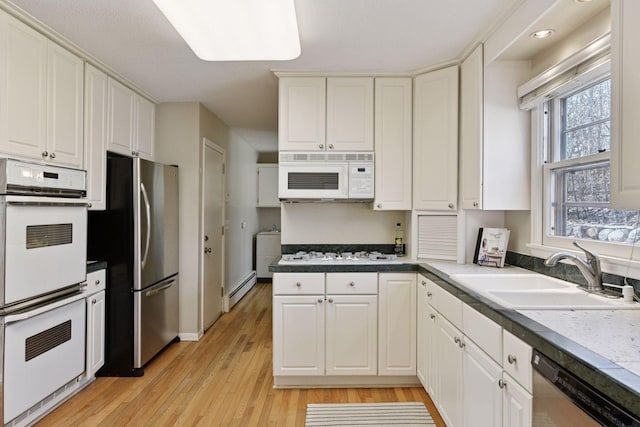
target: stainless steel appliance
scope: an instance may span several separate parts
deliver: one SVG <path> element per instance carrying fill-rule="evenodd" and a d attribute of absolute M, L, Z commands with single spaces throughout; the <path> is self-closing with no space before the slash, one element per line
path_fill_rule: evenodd
<path fill-rule="evenodd" d="M 88 251 L 90 259 L 107 260 L 106 321 L 106 345 L 105 364 L 97 376 L 142 376 L 144 365 L 169 343 L 178 339 L 178 167 L 108 153 L 107 164 L 107 209 L 103 211 L 90 211 L 89 216 L 89 238 Z"/>
<path fill-rule="evenodd" d="M 571 373 L 535 349 L 532 356 L 533 376 L 533 426 L 564 427 L 617 426 L 640 426 L 640 421 L 632 416 L 620 405 L 612 401 Z"/>
<path fill-rule="evenodd" d="M 279 156 L 279 198 L 283 200 L 303 200 L 369 201 L 374 198 L 374 155 L 370 152 L 341 153 L 337 152 L 326 153 L 310 152 L 281 152 Z"/>
<path fill-rule="evenodd" d="M 312 251 L 301 251 L 294 254 L 283 254 L 278 263 L 280 265 L 340 265 L 355 264 L 359 265 L 370 264 L 397 264 L 401 263 L 396 254 L 384 254 L 376 251 L 368 252 L 363 251 L 355 252 L 345 252 L 339 253 Z"/>
<path fill-rule="evenodd" d="M 85 304 L 80 285 L 86 278 L 87 203 L 78 199 L 86 194 L 85 171 L 25 162 L 11 159 L 0 159 L 0 236 L 3 251 L 0 261 L 0 413 L 3 423 L 30 422 L 40 401 L 56 399 L 71 393 L 77 378 L 85 371 Z"/>

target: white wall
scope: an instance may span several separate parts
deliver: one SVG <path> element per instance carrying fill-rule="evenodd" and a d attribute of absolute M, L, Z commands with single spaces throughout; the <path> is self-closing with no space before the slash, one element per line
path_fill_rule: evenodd
<path fill-rule="evenodd" d="M 227 279 L 225 285 L 225 293 L 229 292 L 235 288 L 249 272 L 253 271 L 253 254 L 254 236 L 259 231 L 258 218 L 258 210 L 256 206 L 257 185 L 256 172 L 256 164 L 258 157 L 256 150 L 245 141 L 240 133 L 231 130 L 230 139 L 227 155 L 227 217 L 226 256 Z"/>
<path fill-rule="evenodd" d="M 401 222 L 405 231 L 410 217 L 410 212 L 396 211 L 373 211 L 369 203 L 284 203 L 281 210 L 282 230 L 282 244 L 394 244 L 396 223 Z M 406 230 L 404 238 L 408 237 Z"/>

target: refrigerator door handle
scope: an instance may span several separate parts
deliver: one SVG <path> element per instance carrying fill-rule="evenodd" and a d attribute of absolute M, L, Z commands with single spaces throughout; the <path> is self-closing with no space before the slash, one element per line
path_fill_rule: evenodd
<path fill-rule="evenodd" d="M 175 280 L 171 280 L 170 282 L 162 286 L 145 292 L 144 295 L 146 297 L 152 296 L 157 294 L 171 287 L 175 282 Z"/>
<path fill-rule="evenodd" d="M 145 247 L 141 260 L 141 268 L 144 269 L 147 258 L 149 248 L 151 231 L 151 211 L 149 201 L 146 190 L 144 185 L 141 181 L 140 185 L 141 193 L 143 197 L 146 211 L 146 215 L 147 231 Z"/>

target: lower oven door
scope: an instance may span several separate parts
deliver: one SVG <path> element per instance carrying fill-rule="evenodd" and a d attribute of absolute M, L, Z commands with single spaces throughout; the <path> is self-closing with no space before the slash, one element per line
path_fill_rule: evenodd
<path fill-rule="evenodd" d="M 4 304 L 8 305 L 52 292 L 84 281 L 86 276 L 87 220 L 87 205 L 77 200 L 68 200 L 39 197 L 4 196 L 1 201 L 5 205 L 3 211 L 5 218 Z"/>
<path fill-rule="evenodd" d="M 44 306 L 32 311 L 38 314 L 22 313 L 5 317 L 3 349 L 4 360 L 3 409 L 4 417 L 3 424 L 7 423 L 83 373 L 85 362 L 85 325 L 86 307 L 84 298 L 43 312 Z M 59 302 L 51 305 L 57 306 Z"/>

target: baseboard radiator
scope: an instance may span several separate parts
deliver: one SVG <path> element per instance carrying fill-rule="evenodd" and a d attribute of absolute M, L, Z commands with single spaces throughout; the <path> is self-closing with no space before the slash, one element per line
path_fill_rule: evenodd
<path fill-rule="evenodd" d="M 243 279 L 242 278 L 234 288 L 228 295 L 226 299 L 229 302 L 225 304 L 225 311 L 229 311 L 236 303 L 240 301 L 243 296 L 256 284 L 257 280 L 257 275 L 255 270 L 251 270 Z"/>

